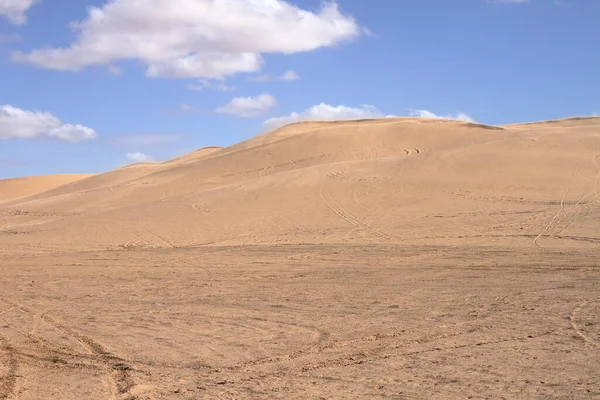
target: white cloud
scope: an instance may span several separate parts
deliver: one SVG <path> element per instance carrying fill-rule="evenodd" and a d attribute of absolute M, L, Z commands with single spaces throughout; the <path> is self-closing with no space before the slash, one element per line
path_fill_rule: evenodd
<path fill-rule="evenodd" d="M 18 25 L 22 25 L 26 23 L 27 19 L 25 13 L 37 0 L 0 0 L 0 16 L 4 16 L 7 19 L 14 24 Z"/>
<path fill-rule="evenodd" d="M 299 75 L 294 71 L 289 70 L 284 72 L 281 76 L 276 77 L 272 77 L 266 74 L 251 77 L 247 80 L 254 82 L 261 82 L 284 81 L 292 81 L 300 79 Z"/>
<path fill-rule="evenodd" d="M 199 91 L 207 88 L 211 88 L 220 91 L 226 92 L 230 92 L 235 91 L 236 87 L 227 85 L 221 82 L 214 83 L 206 79 L 199 79 L 196 84 L 188 84 L 188 89 L 195 91 Z"/>
<path fill-rule="evenodd" d="M 150 155 L 140 152 L 134 152 L 132 153 L 127 153 L 126 156 L 130 161 L 137 162 L 153 162 L 154 158 Z"/>
<path fill-rule="evenodd" d="M 287 81 L 291 81 L 298 80 L 300 79 L 299 75 L 295 72 L 290 70 L 287 70 L 280 78 L 280 80 Z"/>
<path fill-rule="evenodd" d="M 275 118 L 268 119 L 263 123 L 266 128 L 273 129 L 295 122 L 314 120 L 322 120 L 326 121 L 337 120 L 350 120 L 369 119 L 394 117 L 390 115 L 386 115 L 373 105 L 363 105 L 359 107 L 348 107 L 343 105 L 333 106 L 323 103 L 315 105 L 300 113 L 294 112 L 289 115 Z"/>
<path fill-rule="evenodd" d="M 277 101 L 274 96 L 267 94 L 262 94 L 255 97 L 238 97 L 231 100 L 228 104 L 218 108 L 217 113 L 234 115 L 240 117 L 256 117 L 262 115 L 267 111 L 277 105 Z"/>
<path fill-rule="evenodd" d="M 12 138 L 33 139 L 47 138 L 71 142 L 76 142 L 87 139 L 94 139 L 98 136 L 93 129 L 77 124 L 65 124 L 60 119 L 48 112 L 34 111 L 23 110 L 9 105 L 0 106 L 0 139 Z"/>
<path fill-rule="evenodd" d="M 260 69 L 263 64 L 263 59 L 260 54 L 248 53 L 233 54 L 211 53 L 205 54 L 192 54 L 180 58 L 163 60 L 150 64 L 146 72 L 147 76 L 152 77 L 186 78 L 203 77 L 216 79 L 242 72 L 254 72 Z"/>
<path fill-rule="evenodd" d="M 288 54 L 315 50 L 357 37 L 363 33 L 353 18 L 340 12 L 335 2 L 325 2 L 317 13 L 304 10 L 283 0 L 111 0 L 101 7 L 90 7 L 86 20 L 70 25 L 76 32 L 76 40 L 68 48 L 47 48 L 37 49 L 25 54 L 19 52 L 13 53 L 13 60 L 52 69 L 65 70 L 77 70 L 94 65 L 106 65 L 117 60 L 136 59 L 147 65 L 147 76 L 174 77 L 220 78 L 242 72 L 257 72 L 263 65 L 262 53 L 281 53 Z"/>
<path fill-rule="evenodd" d="M 231 92 L 236 90 L 235 86 L 231 86 L 224 84 L 219 84 L 212 86 L 217 90 L 225 92 Z"/>
<path fill-rule="evenodd" d="M 437 115 L 427 110 L 411 110 L 411 115 L 425 118 L 444 119 L 455 120 L 467 122 L 476 122 L 473 118 L 467 114 L 460 112 L 454 115 L 450 114 L 443 116 Z"/>

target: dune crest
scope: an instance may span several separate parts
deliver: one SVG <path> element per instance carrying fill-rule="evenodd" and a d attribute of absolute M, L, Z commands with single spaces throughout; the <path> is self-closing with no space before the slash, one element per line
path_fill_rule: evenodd
<path fill-rule="evenodd" d="M 134 243 L 151 247 L 181 247 L 211 244 L 263 244 L 267 243 L 346 242 L 482 243 L 491 239 L 515 246 L 595 246 L 598 239 L 591 230 L 598 215 L 595 205 L 599 202 L 600 152 L 597 142 L 600 129 L 593 118 L 497 127 L 464 122 L 409 117 L 358 121 L 316 121 L 295 123 L 226 148 L 209 147 L 167 162 L 130 166 L 90 177 L 4 205 L 6 209 L 49 214 L 37 228 L 45 241 L 73 244 L 74 248 L 116 248 Z M 11 225 L 30 224 L 30 217 L 11 215 Z M 30 231 L 26 239 L 37 237 L 37 231 Z M 562 129 L 546 129 L 559 123 Z M 11 240 L 24 241 L 24 235 Z"/>

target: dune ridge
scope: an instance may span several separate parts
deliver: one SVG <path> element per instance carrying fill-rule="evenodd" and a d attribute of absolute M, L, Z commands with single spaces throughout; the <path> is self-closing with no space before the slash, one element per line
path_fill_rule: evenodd
<path fill-rule="evenodd" d="M 167 162 L 130 166 L 78 180 L 45 192 L 5 203 L 3 207 L 39 213 L 77 214 L 47 219 L 36 227 L 44 237 L 50 231 L 57 244 L 67 242 L 84 247 L 116 247 L 136 243 L 141 246 L 160 247 L 183 247 L 214 243 L 224 244 L 373 241 L 434 243 L 449 240 L 479 244 L 492 236 L 513 245 L 595 245 L 596 238 L 589 231 L 597 212 L 594 206 L 598 200 L 598 130 L 592 118 L 493 127 L 458 121 L 412 118 L 390 118 L 379 120 L 316 122 L 299 122 L 266 133 L 226 148 L 209 147 Z M 562 198 L 564 209 L 550 227 L 546 226 Z M 84 225 L 87 236 L 77 230 Z M 548 123 L 559 129 L 544 129 Z M 104 234 L 110 225 L 112 235 Z"/>
<path fill-rule="evenodd" d="M 39 177 L 0 183 L 0 250 L 0 398 L 22 400 L 54 398 L 65 400 L 314 399 L 318 398 L 363 399 L 552 398 L 589 399 L 600 394 L 600 274 L 600 124 L 589 118 L 496 127 L 456 121 L 410 118 L 376 120 L 296 123 L 225 148 L 205 148 L 167 162 L 132 165 L 73 181 Z"/>

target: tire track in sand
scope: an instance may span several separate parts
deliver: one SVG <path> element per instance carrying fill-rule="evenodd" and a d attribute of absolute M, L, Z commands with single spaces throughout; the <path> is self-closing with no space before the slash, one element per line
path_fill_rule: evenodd
<path fill-rule="evenodd" d="M 149 234 L 160 241 L 165 245 L 170 248 L 174 249 L 178 247 L 171 241 L 151 230 L 147 228 L 135 225 L 131 223 L 129 223 L 130 226 L 139 231 L 143 231 Z"/>
<path fill-rule="evenodd" d="M 588 336 L 585 331 L 576 321 L 578 315 L 581 311 L 583 309 L 588 305 L 587 301 L 583 301 L 573 310 L 569 318 L 572 327 L 575 331 L 585 342 L 593 347 L 600 348 L 600 344 L 596 341 Z"/>
<path fill-rule="evenodd" d="M 1 300 L 25 313 L 29 314 L 40 319 L 49 325 L 57 331 L 80 343 L 91 355 L 90 360 L 94 362 L 107 371 L 108 375 L 113 387 L 113 392 L 111 399 L 117 400 L 126 396 L 135 385 L 130 373 L 133 369 L 125 360 L 113 354 L 96 341 L 90 337 L 82 334 L 71 328 L 55 320 L 47 314 L 38 315 L 35 311 L 27 307 L 5 297 L 0 297 Z M 136 396 L 127 396 L 127 400 L 134 400 Z"/>
<path fill-rule="evenodd" d="M 130 373 L 133 368 L 122 359 L 114 355 L 93 339 L 57 322 L 45 313 L 41 318 L 47 323 L 59 331 L 71 337 L 79 342 L 91 352 L 95 357 L 97 362 L 102 363 L 109 372 L 117 392 L 113 395 L 115 399 L 128 393 L 134 386 Z"/>
<path fill-rule="evenodd" d="M 347 222 L 355 227 L 363 229 L 375 236 L 383 238 L 389 239 L 393 238 L 393 236 L 374 227 L 358 218 L 348 211 L 342 206 L 333 199 L 329 193 L 325 194 L 322 187 L 320 189 L 320 197 L 322 201 L 326 204 L 328 208 L 332 210 L 338 217 Z"/>
<path fill-rule="evenodd" d="M 365 210 L 370 214 L 375 214 L 375 212 L 370 208 L 363 203 L 358 197 L 358 192 L 357 194 L 358 188 L 358 184 L 353 191 L 353 199 L 356 204 L 360 207 Z M 365 197 L 367 197 L 367 192 L 366 187 L 364 191 L 365 193 Z"/>
<path fill-rule="evenodd" d="M 0 399 L 8 399 L 14 395 L 19 364 L 18 360 L 13 349 L 8 341 L 4 336 L 0 334 L 0 360 L 7 368 L 7 372 L 0 376 Z"/>
<path fill-rule="evenodd" d="M 560 203 L 560 207 L 559 211 L 555 214 L 553 218 L 543 231 L 533 239 L 533 244 L 536 246 L 541 248 L 538 242 L 540 238 L 542 238 L 545 234 L 549 232 L 555 222 L 563 212 L 565 208 L 565 201 L 568 194 L 572 185 L 571 181 L 565 191 Z M 574 177 L 577 173 L 581 167 L 577 167 L 575 171 L 571 176 Z"/>
<path fill-rule="evenodd" d="M 551 236 L 555 237 L 564 231 L 572 224 L 587 204 L 592 204 L 598 196 L 600 196 L 599 188 L 600 180 L 600 155 L 594 154 L 592 158 L 592 161 L 596 166 L 598 170 L 594 178 L 594 188 L 589 192 L 581 197 L 577 203 L 571 209 L 564 213 L 556 224 L 555 228 L 560 228 L 560 230 Z M 590 196 L 592 196 L 590 200 L 584 203 Z M 564 222 L 565 223 L 563 227 L 559 225 Z"/>

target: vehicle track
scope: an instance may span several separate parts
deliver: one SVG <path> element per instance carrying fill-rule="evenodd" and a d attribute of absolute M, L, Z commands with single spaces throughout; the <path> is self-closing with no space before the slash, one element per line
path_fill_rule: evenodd
<path fill-rule="evenodd" d="M 417 337 L 413 336 L 422 332 L 420 327 L 416 327 L 388 332 L 377 332 L 356 338 L 352 338 L 335 340 L 329 340 L 329 334 L 320 330 L 317 331 L 321 333 L 319 340 L 314 344 L 282 355 L 254 360 L 229 368 L 233 370 L 244 370 L 253 366 L 258 366 L 290 361 L 308 356 L 316 355 L 320 355 L 326 351 L 332 349 L 341 350 L 349 347 L 361 354 L 372 350 L 381 351 L 388 349 L 398 349 L 406 346 L 410 344 L 426 344 L 435 342 L 440 340 L 458 337 L 473 332 L 473 329 L 461 330 L 452 332 L 453 329 L 460 329 L 462 323 L 455 323 L 446 326 L 446 332 L 434 333 L 430 333 Z M 490 325 L 477 328 L 478 331 L 493 330 L 494 326 Z M 340 356 L 345 358 L 348 354 Z"/>
<path fill-rule="evenodd" d="M 567 196 L 570 191 L 572 185 L 572 181 L 565 191 L 560 203 L 560 207 L 559 211 L 555 214 L 553 218 L 543 231 L 533 239 L 533 244 L 536 246 L 541 248 L 538 242 L 544 235 L 550 231 L 556 221 L 565 209 L 565 201 Z M 575 171 L 572 175 L 573 178 L 576 175 L 580 168 L 581 167 L 577 167 Z"/>
<path fill-rule="evenodd" d="M 134 383 L 131 377 L 130 372 L 133 368 L 121 358 L 114 355 L 93 339 L 78 332 L 56 321 L 45 313 L 41 318 L 46 322 L 64 334 L 70 336 L 81 343 L 95 356 L 97 361 L 105 366 L 110 372 L 116 389 L 115 398 L 123 395 L 127 393 L 134 387 Z"/>
<path fill-rule="evenodd" d="M 162 236 L 147 228 L 142 227 L 129 223 L 130 226 L 137 230 L 141 230 L 149 234 L 165 244 L 167 247 L 175 249 L 177 247 L 174 243 Z"/>
<path fill-rule="evenodd" d="M 427 349 L 411 351 L 392 355 L 381 355 L 382 352 L 396 350 L 404 345 L 400 345 L 389 347 L 383 347 L 370 350 L 361 351 L 310 365 L 306 365 L 301 368 L 301 372 L 306 372 L 313 371 L 325 368 L 338 367 L 343 367 L 370 362 L 393 357 L 404 357 L 447 351 L 453 351 L 461 349 L 513 342 L 522 342 L 535 339 L 541 337 L 554 333 L 556 331 L 545 331 L 534 335 L 518 336 L 509 338 L 487 341 L 478 341 L 459 345 L 437 346 Z M 462 333 L 450 335 L 442 339 L 462 336 Z"/>
<path fill-rule="evenodd" d="M 7 367 L 7 371 L 4 375 L 0 375 L 0 399 L 8 399 L 14 395 L 16 386 L 17 374 L 19 367 L 19 362 L 14 350 L 10 345 L 6 337 L 0 334 L 0 361 Z"/>
<path fill-rule="evenodd" d="M 600 344 L 596 341 L 588 336 L 585 331 L 577 322 L 577 315 L 588 305 L 587 301 L 582 301 L 571 313 L 569 318 L 572 327 L 579 336 L 589 345 L 596 348 L 600 349 Z"/>
<path fill-rule="evenodd" d="M 599 197 L 600 193 L 598 189 L 600 178 L 600 167 L 598 160 L 600 156 L 596 154 L 594 154 L 592 161 L 598 167 L 598 171 L 594 179 L 594 188 L 589 192 L 582 196 L 572 208 L 562 215 L 560 219 L 557 222 L 555 228 L 560 228 L 557 232 L 552 235 L 554 237 L 558 236 L 570 226 L 571 226 L 577 217 L 586 206 L 593 203 L 595 199 Z M 583 202 L 593 195 L 587 203 Z M 563 223 L 565 224 L 562 228 L 559 226 Z"/>
<path fill-rule="evenodd" d="M 273 210 L 269 210 L 269 213 L 274 214 L 272 217 L 265 214 L 264 210 L 249 208 L 236 208 L 236 211 L 243 211 L 260 215 L 263 215 L 263 218 L 271 224 L 274 228 L 283 231 L 287 229 L 277 220 L 285 221 L 285 223 L 292 232 L 300 229 L 297 223 L 287 216 L 285 213 Z M 198 212 L 203 213 L 217 212 L 220 211 L 226 212 L 229 210 L 225 207 L 209 208 L 203 201 L 199 201 L 192 204 L 191 208 Z"/>
<path fill-rule="evenodd" d="M 286 368 L 278 368 L 272 372 L 263 371 L 259 374 L 261 378 L 280 376 L 290 377 L 290 373 L 300 374 L 328 368 L 344 367 L 392 358 L 407 357 L 429 353 L 448 351 L 513 342 L 524 342 L 556 333 L 556 328 L 531 334 L 515 336 L 494 340 L 479 340 L 461 344 L 439 345 L 438 341 L 447 339 L 456 340 L 469 333 L 463 331 L 452 333 L 429 336 L 424 338 L 404 339 L 389 344 L 389 340 L 406 337 L 406 332 L 402 331 L 388 334 L 373 335 L 357 340 L 364 343 L 371 342 L 375 346 L 364 348 L 355 349 L 351 352 L 321 361 L 306 364 L 292 365 Z M 279 362 L 288 361 L 309 355 L 320 354 L 327 349 L 356 344 L 356 340 L 325 343 L 321 346 L 316 346 L 285 355 L 252 362 L 232 368 L 246 370 L 253 366 L 267 365 Z M 415 345 L 428 345 L 428 348 L 394 353 L 410 344 Z M 255 379 L 251 377 L 240 380 L 244 381 Z"/>
<path fill-rule="evenodd" d="M 31 309 L 5 297 L 0 297 L 0 300 L 16 308 L 23 312 L 39 318 L 57 331 L 78 342 L 90 353 L 89 360 L 93 362 L 106 371 L 112 383 L 113 391 L 112 399 L 119 399 L 126 395 L 135 385 L 131 376 L 132 367 L 123 359 L 111 353 L 96 341 L 57 321 L 47 314 L 43 314 L 39 315 Z M 136 397 L 129 396 L 126 398 L 132 400 Z M 64 354 L 71 356 L 73 354 L 66 353 Z"/>
<path fill-rule="evenodd" d="M 45 364 L 50 368 L 91 369 L 97 370 L 103 368 L 95 360 L 92 355 L 68 351 L 62 347 L 57 347 L 53 346 L 42 337 L 35 334 L 35 329 L 30 332 L 26 332 L 13 325 L 4 319 L 0 319 L 4 326 L 20 334 L 22 338 L 28 338 L 29 340 L 25 350 L 14 347 L 9 345 L 7 340 L 4 336 L 0 336 L 0 344 L 8 355 L 8 359 L 7 363 L 9 372 L 4 376 L 0 378 L 0 399 L 5 398 L 10 398 L 11 394 L 6 397 L 6 393 L 12 392 L 6 388 L 13 387 L 13 393 L 17 375 L 14 371 L 18 370 L 21 364 L 20 359 L 26 361 Z M 11 306 L 10 309 L 16 310 L 28 315 L 33 315 L 32 311 L 23 306 Z M 10 305 L 12 302 L 4 298 L 1 300 Z M 110 387 L 112 382 L 105 380 L 105 384 Z M 40 321 L 36 317 L 36 324 Z"/>
<path fill-rule="evenodd" d="M 374 211 L 372 210 L 368 207 L 359 199 L 357 194 L 358 190 L 358 187 L 354 187 L 356 188 L 353 191 L 353 199 L 356 204 L 360 207 L 362 208 L 370 214 L 374 214 Z"/>
<path fill-rule="evenodd" d="M 322 186 L 320 189 L 320 197 L 323 202 L 339 217 L 354 227 L 361 228 L 365 230 L 375 236 L 382 238 L 390 239 L 394 237 L 393 236 L 374 227 L 363 221 L 355 216 L 338 203 L 328 194 L 324 194 Z"/>

